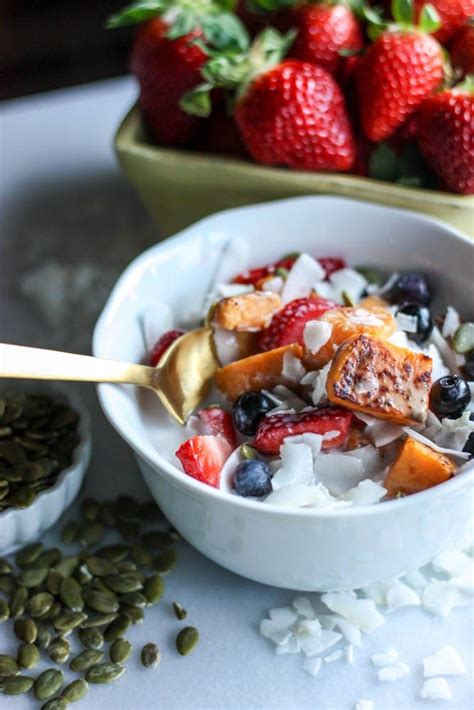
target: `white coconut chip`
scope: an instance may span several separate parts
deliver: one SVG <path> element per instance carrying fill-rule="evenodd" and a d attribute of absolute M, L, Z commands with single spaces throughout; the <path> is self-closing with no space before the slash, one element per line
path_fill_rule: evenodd
<path fill-rule="evenodd" d="M 444 363 L 451 372 L 451 374 L 459 375 L 460 373 L 456 357 L 456 353 L 451 349 L 450 345 L 442 335 L 438 328 L 435 326 L 430 337 L 430 341 L 438 350 Z"/>
<path fill-rule="evenodd" d="M 381 471 L 384 466 L 382 460 L 375 447 L 371 445 L 367 445 L 353 450 L 354 451 L 347 452 L 346 456 L 351 456 L 361 461 L 362 466 L 365 477 L 372 477 Z"/>
<path fill-rule="evenodd" d="M 314 677 L 318 675 L 322 665 L 322 658 L 308 658 L 303 664 L 302 669 L 309 675 Z"/>
<path fill-rule="evenodd" d="M 398 660 L 398 654 L 397 650 L 391 647 L 382 652 L 375 653 L 371 656 L 371 660 L 374 666 L 381 668 L 394 665 Z"/>
<path fill-rule="evenodd" d="M 224 366 L 239 359 L 240 357 L 240 348 L 238 338 L 235 332 L 230 331 L 218 328 L 214 329 L 214 343 L 216 348 L 217 356 L 221 366 Z"/>
<path fill-rule="evenodd" d="M 283 645 L 288 643 L 292 637 L 292 633 L 289 629 L 281 627 L 278 622 L 267 619 L 262 619 L 260 626 L 260 631 L 261 635 L 278 645 Z"/>
<path fill-rule="evenodd" d="M 224 298 L 235 297 L 248 294 L 254 292 L 255 290 L 254 286 L 244 284 L 222 283 L 217 284 L 217 296 L 219 299 Z"/>
<path fill-rule="evenodd" d="M 274 276 L 265 280 L 265 290 L 276 294 L 281 295 L 285 282 L 283 278 L 279 276 Z"/>
<path fill-rule="evenodd" d="M 474 596 L 474 574 L 465 574 L 467 575 L 462 575 L 451 577 L 449 581 L 450 586 L 452 586 L 463 594 L 467 595 Z M 459 606 L 460 604 L 458 599 L 455 603 L 455 606 Z"/>
<path fill-rule="evenodd" d="M 301 649 L 300 643 L 298 638 L 292 635 L 288 642 L 284 644 L 278 645 L 275 646 L 275 651 L 277 655 L 291 654 L 295 654 L 300 653 Z"/>
<path fill-rule="evenodd" d="M 449 615 L 459 599 L 459 591 L 448 582 L 436 581 L 431 581 L 425 588 L 423 592 L 422 603 L 424 608 L 432 614 L 441 618 L 445 618 Z"/>
<path fill-rule="evenodd" d="M 385 622 L 384 618 L 377 610 L 373 601 L 368 599 L 356 599 L 346 592 L 331 592 L 322 595 L 321 600 L 330 610 L 338 614 L 349 621 L 364 632 L 371 633 L 376 628 Z"/>
<path fill-rule="evenodd" d="M 325 271 L 317 261 L 307 254 L 302 253 L 297 259 L 290 270 L 285 283 L 281 296 L 284 305 L 296 299 L 307 297 L 311 292 L 314 286 L 325 278 Z"/>
<path fill-rule="evenodd" d="M 332 495 L 340 495 L 355 487 L 359 482 L 365 478 L 361 460 L 352 456 L 348 456 L 343 454 L 321 454 L 316 459 L 314 465 L 314 474 L 317 481 L 323 483 Z"/>
<path fill-rule="evenodd" d="M 344 503 L 333 497 L 329 493 L 321 483 L 315 486 L 296 484 L 283 487 L 278 490 L 271 493 L 266 499 L 266 503 L 279 506 L 300 507 L 308 507 L 322 509 L 329 509 L 335 507 L 342 507 Z"/>
<path fill-rule="evenodd" d="M 343 657 L 344 651 L 341 649 L 335 651 L 327 656 L 326 655 L 323 659 L 325 663 L 329 664 L 339 660 Z"/>
<path fill-rule="evenodd" d="M 362 481 L 355 487 L 344 493 L 343 500 L 350 502 L 356 506 L 372 505 L 378 502 L 387 494 L 387 490 L 381 485 L 369 479 L 367 479 Z"/>
<path fill-rule="evenodd" d="M 434 382 L 441 378 L 450 374 L 450 370 L 445 364 L 443 359 L 438 349 L 435 345 L 431 343 L 424 351 L 427 356 L 431 358 L 432 362 L 432 366 L 431 381 Z"/>
<path fill-rule="evenodd" d="M 445 573 L 450 576 L 467 576 L 471 575 L 474 576 L 474 561 L 463 551 L 454 549 L 450 549 L 440 553 L 431 561 L 431 565 L 435 571 Z"/>
<path fill-rule="evenodd" d="M 441 677 L 437 677 L 429 680 L 425 681 L 420 691 L 419 695 L 421 698 L 433 700 L 451 700 L 452 696 L 447 680 Z"/>
<path fill-rule="evenodd" d="M 233 451 L 229 458 L 225 461 L 223 468 L 221 469 L 219 489 L 222 491 L 229 493 L 234 493 L 234 486 L 233 486 L 236 469 L 243 460 L 241 453 L 241 448 L 239 447 Z"/>
<path fill-rule="evenodd" d="M 316 354 L 330 339 L 332 332 L 332 326 L 329 322 L 313 320 L 308 322 L 305 326 L 303 336 L 305 346 L 312 354 Z"/>
<path fill-rule="evenodd" d="M 354 710 L 375 710 L 375 704 L 373 701 L 365 699 L 361 699 L 357 701 L 356 702 L 354 706 Z"/>
<path fill-rule="evenodd" d="M 443 454 L 465 460 L 469 460 L 469 454 L 459 451 L 452 449 L 450 449 L 439 446 L 429 439 L 413 429 L 409 427 L 404 428 L 406 434 L 436 451 Z"/>
<path fill-rule="evenodd" d="M 309 597 L 301 596 L 294 599 L 292 603 L 294 608 L 298 615 L 303 617 L 307 619 L 315 619 L 316 617 L 314 610 L 310 601 L 308 598 Z"/>
<path fill-rule="evenodd" d="M 292 624 L 296 622 L 298 615 L 295 610 L 290 607 L 283 607 L 279 608 L 274 608 L 269 610 L 269 615 L 271 620 L 283 628 L 288 629 Z"/>
<path fill-rule="evenodd" d="M 423 351 L 417 344 L 410 340 L 405 332 L 406 331 L 398 330 L 388 338 L 388 342 L 398 347 L 409 350 L 419 353 Z"/>
<path fill-rule="evenodd" d="M 425 679 L 441 675 L 462 675 L 466 673 L 466 668 L 464 663 L 455 649 L 451 646 L 445 645 L 432 655 L 428 656 L 423 659 L 423 671 Z"/>
<path fill-rule="evenodd" d="M 274 492 L 286 486 L 297 485 L 311 486 L 315 482 L 313 470 L 313 456 L 311 447 L 303 443 L 285 443 L 280 447 L 281 467 L 272 478 L 272 487 Z"/>
<path fill-rule="evenodd" d="M 335 290 L 340 296 L 345 292 L 353 302 L 358 302 L 368 282 L 360 273 L 353 269 L 348 267 L 339 270 L 331 274 L 328 279 Z"/>
<path fill-rule="evenodd" d="M 148 354 L 150 354 L 155 344 L 163 334 L 174 328 L 174 317 L 171 307 L 167 304 L 159 302 L 155 302 L 147 305 L 143 308 L 140 319 L 141 321 L 143 338 L 145 347 Z"/>
<path fill-rule="evenodd" d="M 300 359 L 296 357 L 289 352 L 286 352 L 283 357 L 282 374 L 285 378 L 295 383 L 299 383 L 306 373 L 306 371 L 302 364 Z"/>
<path fill-rule="evenodd" d="M 407 573 L 403 576 L 408 585 L 417 590 L 422 590 L 428 583 L 426 579 L 422 573 L 418 570 L 414 570 Z"/>
<path fill-rule="evenodd" d="M 342 639 L 342 635 L 335 632 L 322 629 L 320 635 L 296 634 L 299 639 L 303 653 L 308 657 L 312 657 L 321 653 L 336 644 Z"/>
<path fill-rule="evenodd" d="M 313 379 L 312 384 L 313 390 L 311 396 L 314 405 L 318 406 L 327 402 L 327 390 L 326 388 L 328 375 L 331 368 L 332 361 L 329 363 L 316 373 L 316 377 Z"/>
<path fill-rule="evenodd" d="M 387 592 L 386 602 L 388 611 L 393 611 L 406 606 L 421 606 L 421 600 L 418 594 L 412 588 L 400 581 L 395 581 L 390 587 Z"/>
<path fill-rule="evenodd" d="M 361 632 L 359 628 L 347 620 L 342 618 L 338 616 L 335 616 L 335 625 L 343 635 L 344 637 L 352 646 L 361 647 L 362 641 Z"/>
<path fill-rule="evenodd" d="M 334 630 L 336 626 L 336 620 L 335 622 L 336 617 L 335 615 L 321 614 L 317 617 L 320 623 L 322 628 L 326 630 Z"/>
<path fill-rule="evenodd" d="M 397 314 L 395 319 L 399 330 L 403 331 L 407 333 L 412 334 L 416 333 L 418 328 L 418 320 L 416 316 L 411 316 L 400 312 Z"/>
<path fill-rule="evenodd" d="M 263 391 L 276 403 L 276 409 L 268 412 L 266 416 L 270 416 L 275 413 L 277 408 L 280 407 L 286 411 L 291 410 L 298 412 L 307 407 L 307 403 L 288 388 L 283 385 L 277 385 L 271 392 Z"/>
<path fill-rule="evenodd" d="M 361 589 L 361 591 L 365 597 L 372 600 L 377 604 L 382 606 L 386 605 L 386 598 L 388 590 L 393 582 L 391 581 L 379 581 L 371 584 Z"/>
<path fill-rule="evenodd" d="M 403 678 L 409 675 L 410 671 L 410 667 L 406 663 L 400 662 L 399 663 L 379 669 L 377 675 L 379 681 L 384 682 L 392 682 Z"/>
<path fill-rule="evenodd" d="M 321 450 L 323 441 L 323 436 L 315 434 L 309 432 L 305 432 L 304 434 L 287 437 L 284 439 L 284 443 L 302 443 L 307 445 L 311 447 L 314 460 L 318 456 Z"/>
<path fill-rule="evenodd" d="M 474 431 L 474 421 L 470 421 L 470 412 L 466 410 L 459 418 L 455 419 L 444 418 L 440 424 L 440 428 L 436 431 L 432 437 L 436 445 L 449 449 L 461 452 L 470 436 Z"/>
<path fill-rule="evenodd" d="M 444 338 L 448 338 L 452 337 L 460 325 L 461 321 L 458 313 L 456 309 L 452 306 L 448 306 L 444 320 L 442 330 L 442 335 Z"/>
<path fill-rule="evenodd" d="M 348 663 L 352 664 L 354 660 L 354 648 L 353 644 L 348 644 L 348 645 L 344 647 L 343 651 L 344 653 L 345 659 Z"/>

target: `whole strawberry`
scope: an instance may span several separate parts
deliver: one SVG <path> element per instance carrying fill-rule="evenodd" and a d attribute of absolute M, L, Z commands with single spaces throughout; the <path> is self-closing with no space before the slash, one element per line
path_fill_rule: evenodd
<path fill-rule="evenodd" d="M 471 16 L 474 16 L 474 0 L 430 0 L 432 5 L 438 13 L 440 20 L 440 28 L 434 33 L 434 37 L 440 42 L 444 44 L 450 41 L 459 29 L 468 21 Z M 415 0 L 415 10 L 418 17 L 426 0 Z"/>
<path fill-rule="evenodd" d="M 208 58 L 206 44 L 224 49 L 245 48 L 248 44 L 248 38 L 242 25 L 232 14 L 222 11 L 218 1 L 208 0 L 196 4 L 196 8 L 187 0 L 148 0 L 144 2 L 139 0 L 111 18 L 108 24 L 111 28 L 142 23 L 137 32 L 132 50 L 131 68 L 137 79 L 140 87 L 139 104 L 144 121 L 153 139 L 162 145 L 177 147 L 188 145 L 196 135 L 201 123 L 197 117 L 188 114 L 182 110 L 179 103 L 183 94 L 198 85 L 201 80 L 201 69 Z M 223 26 L 227 31 L 221 32 Z"/>
<path fill-rule="evenodd" d="M 225 86 L 235 94 L 235 118 L 248 152 L 257 162 L 268 165 L 288 166 L 300 170 L 329 171 L 348 171 L 355 159 L 355 146 L 342 92 L 330 74 L 319 66 L 295 60 L 281 61 L 292 38 L 291 34 L 284 36 L 270 27 L 260 35 L 249 53 L 232 57 L 215 57 L 204 67 L 203 76 L 209 83 L 196 90 L 199 100 L 204 87 Z M 192 111 L 193 95 L 184 98 L 184 104 Z"/>
<path fill-rule="evenodd" d="M 452 89 L 445 90 L 427 99 L 421 108 L 419 126 L 419 147 L 426 161 L 448 190 L 463 194 L 474 194 L 474 80 L 468 78 L 464 84 Z"/>
<path fill-rule="evenodd" d="M 459 30 L 450 46 L 450 55 L 452 64 L 455 70 L 463 76 L 470 74 L 474 74 L 474 24 L 469 24 Z"/>
<path fill-rule="evenodd" d="M 381 30 L 374 42 L 366 53 L 357 70 L 356 78 L 361 126 L 368 139 L 377 142 L 387 139 L 416 111 L 429 94 L 441 84 L 444 74 L 443 53 L 440 44 L 426 32 L 438 26 L 436 14 L 430 6 L 426 6 L 421 14 L 419 27 L 412 26 L 413 9 L 409 0 L 394 0 L 392 11 L 397 23 Z M 370 19 L 375 18 L 371 12 Z"/>

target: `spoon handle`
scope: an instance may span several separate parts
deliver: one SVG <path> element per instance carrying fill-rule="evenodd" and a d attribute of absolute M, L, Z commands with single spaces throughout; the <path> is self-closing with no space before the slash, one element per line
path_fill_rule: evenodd
<path fill-rule="evenodd" d="M 152 388 L 156 382 L 157 372 L 155 368 L 117 361 L 55 351 L 7 344 L 0 344 L 0 378 L 47 380 L 105 383 L 115 383 L 130 384 Z"/>

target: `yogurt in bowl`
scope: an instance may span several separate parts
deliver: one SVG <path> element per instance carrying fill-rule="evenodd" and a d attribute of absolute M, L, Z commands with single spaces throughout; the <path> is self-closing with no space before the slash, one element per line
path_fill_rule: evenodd
<path fill-rule="evenodd" d="M 231 485 L 217 489 L 185 474 L 174 454 L 193 433 L 172 423 L 152 395 L 138 393 L 132 388 L 103 385 L 99 390 L 103 408 L 116 428 L 134 448 L 147 483 L 166 515 L 188 541 L 217 563 L 248 577 L 274 585 L 308 590 L 351 589 L 419 567 L 463 534 L 472 510 L 473 467 L 461 456 L 445 482 L 420 493 L 370 506 L 363 495 L 359 506 L 343 498 L 347 491 L 331 491 L 323 480 L 306 487 L 314 498 L 327 490 L 336 503 L 322 507 L 296 507 L 295 500 L 272 501 L 273 489 L 263 500 L 236 494 Z M 449 303 L 463 321 L 468 319 L 472 296 L 472 244 L 465 238 L 439 223 L 413 214 L 335 198 L 314 197 L 245 208 L 215 215 L 140 256 L 121 277 L 99 322 L 94 337 L 94 351 L 97 356 L 140 362 L 145 350 L 144 331 L 151 340 L 150 323 L 159 323 L 165 329 L 167 315 L 159 304 L 168 304 L 179 320 L 173 326 L 195 321 L 209 308 L 209 292 L 215 282 L 227 284 L 245 270 L 273 262 L 289 250 L 307 254 L 309 258 L 328 254 L 355 265 L 366 264 L 388 274 L 406 271 L 425 273 L 434 295 L 432 313 L 444 314 Z M 273 451 L 260 454 L 273 469 L 273 480 L 292 474 L 302 463 L 290 463 L 296 447 L 313 457 L 317 447 L 317 432 L 297 432 L 308 440 L 281 441 L 290 448 L 285 472 Z M 387 466 L 375 471 L 373 451 L 365 451 L 347 474 L 356 487 L 368 479 L 383 492 Z M 320 298 L 353 301 L 357 278 L 351 271 L 341 280 L 335 271 L 333 280 L 320 279 Z M 415 419 L 398 422 L 404 430 L 402 441 L 426 436 L 416 430 L 427 423 Z M 395 324 L 393 333 L 386 336 L 402 338 L 414 320 L 390 313 L 390 305 L 386 310 Z M 228 459 L 219 481 L 235 481 L 235 456 Z M 338 463 L 324 448 L 322 479 L 331 477 L 331 467 Z M 322 328 L 313 325 L 306 335 L 307 345 L 315 351 Z M 350 411 L 351 423 L 356 419 L 367 426 L 363 419 L 371 414 Z M 285 366 L 294 376 L 298 365 L 288 358 Z M 302 279 L 298 280 L 288 302 L 296 300 Z M 349 459 L 346 441 L 336 454 Z M 416 352 L 415 343 L 411 350 L 420 362 L 430 356 Z M 314 383 L 302 383 L 314 398 Z M 305 409 L 308 393 L 298 392 Z M 427 409 L 426 391 L 421 404 Z M 284 399 L 275 406 L 288 406 Z M 343 311 L 344 303 L 333 303 Z"/>

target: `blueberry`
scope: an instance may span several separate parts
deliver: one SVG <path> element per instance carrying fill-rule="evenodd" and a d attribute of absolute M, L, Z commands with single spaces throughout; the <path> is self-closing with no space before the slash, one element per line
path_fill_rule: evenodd
<path fill-rule="evenodd" d="M 474 350 L 469 351 L 465 357 L 466 359 L 464 367 L 464 371 L 466 376 L 469 381 L 474 381 Z"/>
<path fill-rule="evenodd" d="M 472 458 L 474 457 L 474 432 L 471 432 L 464 446 L 462 451 L 469 454 L 471 459 Z"/>
<path fill-rule="evenodd" d="M 409 302 L 403 304 L 397 311 L 397 315 L 399 314 L 415 317 L 417 322 L 416 325 L 417 329 L 415 333 L 407 333 L 408 337 L 419 345 L 422 345 L 431 335 L 434 326 L 429 309 L 425 306 L 421 306 L 416 303 Z"/>
<path fill-rule="evenodd" d="M 275 407 L 274 403 L 268 396 L 261 392 L 257 391 L 243 393 L 235 402 L 233 408 L 233 417 L 234 423 L 238 431 L 247 436 L 253 436 L 256 432 L 259 423 L 266 414 Z"/>
<path fill-rule="evenodd" d="M 246 460 L 239 464 L 236 470 L 234 478 L 234 489 L 237 494 L 246 497 L 261 497 L 270 493 L 272 489 L 271 482 L 272 475 L 270 467 L 262 460 Z"/>
<path fill-rule="evenodd" d="M 422 273 L 410 272 L 399 276 L 387 295 L 390 301 L 395 304 L 400 304 L 406 302 L 410 302 L 415 303 L 421 306 L 429 306 L 431 299 L 431 293 L 425 277 Z"/>
<path fill-rule="evenodd" d="M 456 419 L 461 416 L 463 412 L 470 402 L 471 398 L 470 390 L 466 381 L 457 376 L 445 376 L 436 381 L 431 387 L 430 396 L 430 409 L 440 418 L 446 417 L 452 419 Z"/>

